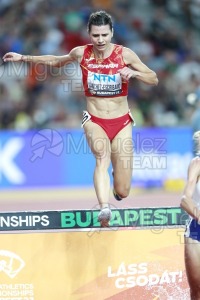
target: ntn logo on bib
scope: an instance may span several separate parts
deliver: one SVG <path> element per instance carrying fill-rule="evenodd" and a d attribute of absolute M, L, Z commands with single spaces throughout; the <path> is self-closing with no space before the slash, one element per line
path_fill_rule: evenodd
<path fill-rule="evenodd" d="M 115 74 L 110 74 L 112 75 L 106 74 L 100 74 L 89 71 L 88 74 L 88 81 L 87 79 L 88 84 L 88 88 L 92 94 L 95 94 L 101 96 L 111 95 L 115 95 L 121 93 L 122 87 L 122 82 L 121 77 L 119 73 Z"/>

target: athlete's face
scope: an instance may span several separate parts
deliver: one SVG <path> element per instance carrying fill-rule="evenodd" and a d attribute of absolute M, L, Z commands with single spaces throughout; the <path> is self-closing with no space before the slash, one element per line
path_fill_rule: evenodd
<path fill-rule="evenodd" d="M 111 39 L 113 35 L 113 33 L 110 28 L 109 25 L 104 25 L 98 26 L 92 25 L 89 34 L 91 41 L 91 42 L 98 51 L 102 51 L 103 52 L 107 48 L 111 41 Z"/>

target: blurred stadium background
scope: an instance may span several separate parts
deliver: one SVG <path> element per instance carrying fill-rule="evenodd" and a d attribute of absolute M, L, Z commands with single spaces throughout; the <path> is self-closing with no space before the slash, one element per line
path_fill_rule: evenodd
<path fill-rule="evenodd" d="M 132 189 L 130 196 L 122 203 L 114 202 L 111 195 L 111 205 L 120 207 L 178 206 L 184 185 L 188 164 L 193 154 L 193 147 L 191 139 L 193 131 L 200 129 L 200 107 L 199 103 L 200 93 L 200 0 L 142 0 L 138 1 L 126 0 L 87 1 L 75 0 L 0 0 L 0 57 L 10 51 L 26 54 L 37 55 L 49 54 L 62 55 L 68 53 L 73 47 L 89 43 L 86 27 L 89 13 L 103 8 L 112 15 L 114 23 L 114 43 L 122 44 L 136 52 L 143 62 L 156 71 L 159 79 L 159 86 L 150 87 L 133 80 L 129 84 L 129 104 L 137 124 L 133 129 L 133 136 L 135 144 L 135 156 Z M 1 210 L 67 209 L 74 208 L 93 208 L 97 203 L 92 181 L 94 161 L 85 141 L 83 132 L 80 126 L 85 101 L 81 85 L 81 75 L 79 66 L 72 64 L 59 70 L 39 65 L 2 63 L 0 67 L 0 196 Z"/>

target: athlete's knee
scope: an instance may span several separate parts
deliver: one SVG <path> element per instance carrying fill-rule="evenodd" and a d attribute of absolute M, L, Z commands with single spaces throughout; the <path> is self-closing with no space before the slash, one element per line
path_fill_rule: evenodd
<path fill-rule="evenodd" d="M 94 143 L 93 142 L 93 147 L 92 147 L 94 155 L 96 155 L 94 156 L 101 159 L 105 159 L 108 156 L 110 156 L 110 147 L 107 140 L 105 139 L 96 139 Z"/>
<path fill-rule="evenodd" d="M 99 148 L 95 147 L 97 148 L 93 149 L 93 152 L 97 160 L 104 161 L 109 160 L 110 162 L 110 152 L 108 148 L 106 147 L 97 147 Z"/>
<path fill-rule="evenodd" d="M 96 166 L 99 168 L 108 168 L 110 164 L 110 157 L 108 153 L 98 153 L 100 154 L 96 155 Z"/>
<path fill-rule="evenodd" d="M 121 198 L 125 198 L 128 197 L 128 196 L 130 192 L 130 185 L 114 185 L 114 188 L 116 192 Z"/>
<path fill-rule="evenodd" d="M 95 156 L 97 160 L 102 161 L 104 160 L 105 161 L 109 159 L 109 156 L 107 152 L 102 150 L 103 151 L 96 151 Z"/>

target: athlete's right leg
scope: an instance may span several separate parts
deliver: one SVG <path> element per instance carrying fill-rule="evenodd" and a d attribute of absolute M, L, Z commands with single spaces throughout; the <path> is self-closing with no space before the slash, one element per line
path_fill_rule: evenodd
<path fill-rule="evenodd" d="M 186 271 L 188 282 L 190 288 L 190 292 L 191 300 L 200 300 L 200 242 L 197 241 L 190 238 L 185 238 L 185 263 Z"/>
<path fill-rule="evenodd" d="M 84 126 L 85 131 L 87 140 L 90 147 L 96 159 L 96 164 L 94 172 L 94 184 L 95 190 L 100 207 L 101 211 L 99 216 L 99 220 L 101 223 L 102 227 L 108 226 L 108 223 L 111 217 L 111 212 L 109 208 L 110 183 L 110 178 L 108 173 L 108 169 L 111 161 L 110 156 L 110 141 L 107 136 L 104 130 L 100 126 L 95 123 L 88 121 Z"/>

